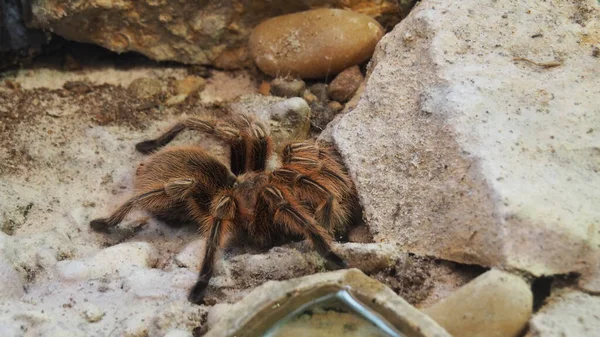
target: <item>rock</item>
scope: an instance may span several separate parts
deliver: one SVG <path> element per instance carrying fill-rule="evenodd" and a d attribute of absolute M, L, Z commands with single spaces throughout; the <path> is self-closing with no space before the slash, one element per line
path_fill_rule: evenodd
<path fill-rule="evenodd" d="M 277 78 L 271 81 L 271 85 L 270 94 L 281 97 L 300 97 L 304 92 L 306 86 L 304 81 L 295 79 Z"/>
<path fill-rule="evenodd" d="M 238 335 L 243 331 L 245 335 L 260 336 L 266 335 L 265 322 L 276 322 L 295 311 L 302 305 L 324 296 L 333 294 L 344 289 L 358 299 L 358 305 L 367 307 L 380 315 L 395 328 L 409 336 L 438 337 L 450 337 L 448 333 L 431 319 L 413 307 L 382 284 L 368 277 L 356 269 L 347 269 L 334 272 L 322 273 L 286 281 L 278 282 L 268 282 L 257 288 L 228 310 L 226 314 L 219 320 L 205 336 L 209 337 Z M 326 325 L 337 328 L 343 328 L 335 325 L 339 320 L 335 319 L 324 322 L 314 327 L 306 326 L 303 335 L 324 336 L 316 331 Z M 350 311 L 342 297 L 338 297 L 338 301 Z"/>
<path fill-rule="evenodd" d="M 427 314 L 454 336 L 469 337 L 518 337 L 525 327 L 532 313 L 533 297 L 529 284 L 519 277 L 499 270 L 491 270 L 483 274 L 432 306 L 422 311 Z"/>
<path fill-rule="evenodd" d="M 161 93 L 161 83 L 157 80 L 149 78 L 137 78 L 131 82 L 128 88 L 130 94 L 138 98 L 147 99 L 155 96 Z"/>
<path fill-rule="evenodd" d="M 590 33 L 585 26 L 600 14 L 595 3 L 588 2 L 557 7 L 530 0 L 515 3 L 509 12 L 499 3 L 492 0 L 455 2 L 448 0 L 428 0 L 420 3 L 411 14 L 382 39 L 371 61 L 367 82 L 356 107 L 341 118 L 333 131 L 333 137 L 356 185 L 364 210 L 364 218 L 376 241 L 398 243 L 403 250 L 459 262 L 523 270 L 538 276 L 577 272 L 585 274 L 599 248 L 600 232 L 589 225 L 600 223 L 600 202 L 597 151 L 600 139 L 592 125 L 600 125 L 600 112 L 595 98 L 600 92 L 600 68 L 589 43 L 581 43 L 580 37 Z M 581 19 L 581 24 L 565 25 L 576 17 Z M 543 38 L 531 38 L 543 27 Z M 553 55 L 562 55 L 558 63 Z M 575 84 L 566 89 L 566 82 Z"/>
<path fill-rule="evenodd" d="M 81 314 L 82 317 L 87 321 L 91 323 L 94 323 L 99 321 L 104 317 L 105 313 L 102 309 L 94 305 L 87 305 L 87 307 Z"/>
<path fill-rule="evenodd" d="M 529 321 L 529 331 L 526 337 L 560 337 L 593 336 L 597 335 L 600 330 L 600 297 L 586 294 L 581 292 L 569 290 L 565 290 L 553 295 L 546 301 L 547 304 Z"/>
<path fill-rule="evenodd" d="M 324 103 L 328 103 L 330 99 L 328 93 L 327 94 L 328 89 L 328 85 L 324 83 L 318 83 L 311 85 L 308 89 L 311 93 L 315 95 L 320 102 Z"/>
<path fill-rule="evenodd" d="M 331 99 L 341 102 L 345 102 L 349 100 L 356 92 L 360 86 L 364 78 L 358 66 L 353 66 L 343 71 L 335 77 L 328 87 L 328 94 Z"/>
<path fill-rule="evenodd" d="M 102 250 L 92 257 L 84 260 L 68 260 L 57 262 L 57 272 L 60 278 L 64 280 L 84 280 L 97 278 L 112 274 L 126 274 L 131 273 L 133 266 L 144 268 L 151 268 L 157 263 L 157 252 L 151 244 L 144 242 L 130 242 L 116 245 Z"/>
<path fill-rule="evenodd" d="M 370 58 L 377 43 L 384 33 L 383 27 L 373 19 L 365 15 L 349 11 L 334 9 L 316 9 L 309 11 L 285 15 L 273 18 L 263 22 L 254 29 L 249 39 L 249 48 L 256 64 L 262 71 L 274 77 L 281 76 L 290 76 L 304 78 L 321 78 L 336 74 L 349 67 L 362 63 Z"/>
<path fill-rule="evenodd" d="M 311 126 L 319 132 L 323 131 L 327 126 L 335 117 L 337 113 L 330 105 L 331 102 L 326 103 L 326 104 L 319 101 L 315 101 L 309 105 L 312 111 L 311 116 Z M 333 107 L 336 108 L 335 104 Z M 339 103 L 335 102 L 336 103 L 339 105 Z"/>
<path fill-rule="evenodd" d="M 187 99 L 188 95 L 184 94 L 180 94 L 171 97 L 165 101 L 165 105 L 169 106 L 173 106 L 178 105 L 182 103 Z"/>
<path fill-rule="evenodd" d="M 180 267 L 185 267 L 197 272 L 200 270 L 201 265 L 204 258 L 206 242 L 206 239 L 197 239 L 186 245 L 175 258 L 175 263 Z"/>
<path fill-rule="evenodd" d="M 206 324 L 208 331 L 218 323 L 219 319 L 220 321 L 224 316 L 225 318 L 234 306 L 233 304 L 225 303 L 218 303 L 210 308 L 207 317 Z"/>
<path fill-rule="evenodd" d="M 310 125 L 310 109 L 307 103 L 302 98 L 294 97 L 273 105 L 269 109 L 271 122 L 271 134 L 276 143 L 280 143 L 280 144 L 287 140 L 301 140 L 307 138 Z"/>
<path fill-rule="evenodd" d="M 39 274 L 46 270 L 50 270 L 56 265 L 58 261 L 71 257 L 75 251 L 73 244 L 66 235 L 51 230 L 49 231 L 36 233 L 29 236 L 14 236 L 5 240 L 4 246 L 4 250 L 6 258 L 14 267 L 18 272 L 23 283 L 26 284 L 33 282 Z"/>
<path fill-rule="evenodd" d="M 30 25 L 50 31 L 74 41 L 95 43 L 118 53 L 130 51 L 138 52 L 158 61 L 169 60 L 192 64 L 211 64 L 224 69 L 240 68 L 247 64 L 248 55 L 244 49 L 251 29 L 265 19 L 279 15 L 321 7 L 344 8 L 365 14 L 380 20 L 381 24 L 387 27 L 393 27 L 410 9 L 415 0 L 358 0 L 354 1 L 338 0 L 318 0 L 307 2 L 260 0 L 249 2 L 238 0 L 234 0 L 227 3 L 217 0 L 194 1 L 186 0 L 180 2 L 160 1 L 125 1 L 109 0 L 100 2 L 88 0 L 73 2 L 65 2 L 61 0 L 35 0 L 31 2 L 33 19 Z"/>
<path fill-rule="evenodd" d="M 174 91 L 176 95 L 185 95 L 187 96 L 198 92 L 203 90 L 206 85 L 206 81 L 203 78 L 195 76 L 188 76 L 183 79 L 176 81 L 174 84 Z"/>
<path fill-rule="evenodd" d="M 270 95 L 271 85 L 270 83 L 266 81 L 262 81 L 261 85 L 259 87 L 259 92 L 261 95 L 268 96 Z"/>
<path fill-rule="evenodd" d="M 330 101 L 326 106 L 334 112 L 338 112 L 342 110 L 343 109 L 343 105 L 336 101 Z"/>
<path fill-rule="evenodd" d="M 307 139 L 310 126 L 311 111 L 307 103 L 301 98 L 297 97 L 286 99 L 270 96 L 254 95 L 242 96 L 234 103 L 230 104 L 230 108 L 233 113 L 244 113 L 254 115 L 264 124 L 268 127 L 276 145 L 280 146 L 290 141 Z"/>
<path fill-rule="evenodd" d="M 317 101 L 317 97 L 309 91 L 307 90 L 305 90 L 302 96 L 302 97 L 308 104 L 312 104 L 312 103 Z"/>

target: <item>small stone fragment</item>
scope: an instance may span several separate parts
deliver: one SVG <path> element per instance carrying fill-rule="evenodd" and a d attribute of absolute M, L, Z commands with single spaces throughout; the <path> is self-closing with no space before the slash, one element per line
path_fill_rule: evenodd
<path fill-rule="evenodd" d="M 519 335 L 531 317 L 533 302 L 533 297 L 529 284 L 519 277 L 499 270 L 491 270 L 483 274 L 432 306 L 423 311 L 454 336 L 469 337 L 515 337 Z"/>
<path fill-rule="evenodd" d="M 377 43 L 383 35 L 384 31 L 382 26 L 375 20 L 363 14 L 350 11 L 335 9 L 317 9 L 276 17 L 263 22 L 254 29 L 250 36 L 249 43 L 250 50 L 256 64 L 264 72 L 274 77 L 290 75 L 294 77 L 307 78 L 319 78 L 338 73 L 344 69 L 361 63 L 370 58 Z"/>
<path fill-rule="evenodd" d="M 270 95 L 271 85 L 269 82 L 265 81 L 263 81 L 259 87 L 259 93 L 265 96 L 269 96 Z"/>
<path fill-rule="evenodd" d="M 239 47 L 241 48 L 229 49 L 222 52 L 213 62 L 215 67 L 220 69 L 229 70 L 241 69 L 251 64 L 251 59 L 247 47 Z"/>
<path fill-rule="evenodd" d="M 154 79 L 148 78 L 137 78 L 131 82 L 128 88 L 130 94 L 138 98 L 144 99 L 153 97 L 157 95 L 161 92 L 161 86 L 160 82 Z"/>
<path fill-rule="evenodd" d="M 310 119 L 311 113 L 310 108 L 306 102 L 302 98 L 294 97 L 279 103 L 272 105 L 269 111 L 271 120 L 270 124 L 271 128 L 271 134 L 276 143 L 282 144 L 287 140 L 299 140 L 307 138 L 310 127 Z"/>
<path fill-rule="evenodd" d="M 81 314 L 81 316 L 89 322 L 94 323 L 99 321 L 104 317 L 105 313 L 103 310 L 98 307 L 94 305 L 89 305 Z"/>
<path fill-rule="evenodd" d="M 184 102 L 188 96 L 189 95 L 184 94 L 180 94 L 171 97 L 165 101 L 165 105 L 169 106 L 178 105 Z"/>
<path fill-rule="evenodd" d="M 334 80 L 330 84 L 328 88 L 328 94 L 331 99 L 341 102 L 345 102 L 349 100 L 356 92 L 360 86 L 364 79 L 364 77 L 361 72 L 359 66 L 355 66 L 347 69 L 338 74 Z"/>
<path fill-rule="evenodd" d="M 295 79 L 276 78 L 271 82 L 271 86 L 270 93 L 275 96 L 284 97 L 301 97 L 305 89 L 305 82 L 301 80 Z"/>
<path fill-rule="evenodd" d="M 309 87 L 309 91 L 316 96 L 319 101 L 325 103 L 329 102 L 328 87 L 328 85 L 324 83 L 317 83 L 315 84 L 314 84 Z"/>
<path fill-rule="evenodd" d="M 343 105 L 340 103 L 336 101 L 332 101 L 327 104 L 328 108 L 335 112 L 338 112 L 342 110 L 343 109 Z"/>
<path fill-rule="evenodd" d="M 117 274 L 129 272 L 133 266 L 144 268 L 150 268 L 157 262 L 157 253 L 155 249 L 151 244 L 144 242 L 130 242 L 128 243 L 122 243 L 102 250 L 92 257 L 82 260 L 66 260 L 58 262 L 56 266 L 58 275 L 64 280 L 83 280 L 101 277 L 108 274 Z"/>
<path fill-rule="evenodd" d="M 317 97 L 308 90 L 305 90 L 305 91 L 302 96 L 306 102 L 310 104 L 316 101 L 317 101 Z"/>
<path fill-rule="evenodd" d="M 313 128 L 320 132 L 325 129 L 328 124 L 334 119 L 338 111 L 334 110 L 329 104 L 333 102 L 323 103 L 319 101 L 314 101 L 310 106 L 312 111 L 311 118 L 311 123 Z M 339 102 L 334 102 L 337 103 L 339 106 Z M 332 106 L 335 108 L 335 104 Z"/>
<path fill-rule="evenodd" d="M 183 79 L 176 81 L 174 85 L 174 91 L 176 95 L 190 95 L 203 90 L 206 85 L 206 82 L 203 78 L 195 76 L 188 76 Z"/>

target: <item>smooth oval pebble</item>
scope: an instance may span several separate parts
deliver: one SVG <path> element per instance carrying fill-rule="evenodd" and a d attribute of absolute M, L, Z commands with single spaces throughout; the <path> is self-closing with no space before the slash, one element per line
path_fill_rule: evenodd
<path fill-rule="evenodd" d="M 377 21 L 366 15 L 350 11 L 335 9 L 316 9 L 308 11 L 276 17 L 263 22 L 254 29 L 249 40 L 249 46 L 255 62 L 262 71 L 274 77 L 281 76 L 291 76 L 303 78 L 320 78 L 335 74 L 349 67 L 362 63 L 371 57 L 377 43 L 382 37 L 384 32 L 383 28 Z"/>

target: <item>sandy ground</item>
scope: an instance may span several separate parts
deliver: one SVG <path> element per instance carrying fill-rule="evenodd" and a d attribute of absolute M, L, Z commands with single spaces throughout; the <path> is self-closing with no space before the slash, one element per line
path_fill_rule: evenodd
<path fill-rule="evenodd" d="M 189 305 L 185 296 L 195 280 L 203 242 L 194 228 L 170 228 L 140 212 L 133 212 L 110 236 L 89 230 L 89 220 L 108 214 L 131 194 L 132 174 L 144 157 L 133 149 L 136 142 L 155 136 L 179 118 L 194 114 L 223 114 L 219 103 L 243 95 L 256 93 L 261 80 L 246 71 L 230 72 L 156 64 L 131 56 L 116 59 L 99 57 L 77 63 L 72 57 L 35 64 L 26 69 L 2 74 L 0 88 L 0 266 L 3 276 L 0 288 L 0 336 L 162 336 L 170 332 L 200 331 L 212 304 L 235 301 L 257 285 L 272 279 L 285 279 L 323 271 L 323 262 L 304 244 L 293 244 L 263 252 L 233 248 L 226 251 L 209 290 L 206 306 Z M 479 272 L 459 271 L 452 265 L 440 265 L 431 259 L 411 261 L 399 260 L 397 266 L 370 271 L 415 305 L 427 305 L 472 279 Z M 207 85 L 202 93 L 176 106 L 167 106 L 163 103 L 172 95 L 172 82 L 191 74 L 207 77 Z M 126 89 L 130 82 L 139 77 L 150 77 L 162 83 L 162 92 L 154 98 L 138 99 Z M 199 143 L 220 158 L 225 159 L 229 152 L 216 141 L 186 131 L 174 142 L 182 144 Z M 369 263 L 368 249 L 381 250 L 376 246 L 337 245 L 338 249 L 354 256 L 358 263 Z M 369 233 L 362 228 L 351 237 L 360 242 L 368 241 Z"/>

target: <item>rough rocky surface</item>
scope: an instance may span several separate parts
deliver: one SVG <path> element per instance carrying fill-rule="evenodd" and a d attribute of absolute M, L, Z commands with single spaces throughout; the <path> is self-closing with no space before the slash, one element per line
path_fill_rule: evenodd
<path fill-rule="evenodd" d="M 384 33 L 384 29 L 379 23 L 368 16 L 350 11 L 335 9 L 316 9 L 314 10 L 277 17 L 264 21 L 254 29 L 249 38 L 248 47 L 255 63 L 264 72 L 274 77 L 281 76 L 287 76 L 303 78 L 324 78 L 334 75 L 347 68 L 362 63 L 370 58 L 377 43 Z"/>
<path fill-rule="evenodd" d="M 205 330 L 210 305 L 237 301 L 257 286 L 269 280 L 285 280 L 326 270 L 324 260 L 304 243 L 294 243 L 264 251 L 235 247 L 223 251 L 204 306 L 188 304 L 186 297 L 197 276 L 198 266 L 201 262 L 203 242 L 195 228 L 170 228 L 140 212 L 134 212 L 108 236 L 89 230 L 89 220 L 107 214 L 131 194 L 133 172 L 143 157 L 133 149 L 135 142 L 155 136 L 181 118 L 196 114 L 221 114 L 224 103 L 242 95 L 235 103 L 245 112 L 270 111 L 269 107 L 291 101 L 276 97 L 256 98 L 258 82 L 245 72 L 226 73 L 212 70 L 199 97 L 190 97 L 176 107 L 165 105 L 172 84 L 191 75 L 191 71 L 177 66 L 116 66 L 111 63 L 92 68 L 83 58 L 80 70 L 66 72 L 57 67 L 39 67 L 3 74 L 2 80 L 9 80 L 15 85 L 0 85 L 0 182 L 0 304 L 0 336 L 22 336 L 22 326 L 32 335 L 56 336 L 134 336 L 190 335 L 191 331 Z M 401 252 L 394 244 L 363 244 L 352 242 L 334 245 L 334 249 L 346 258 L 351 265 L 374 275 L 402 261 L 407 266 L 413 258 Z M 414 290 L 420 295 L 408 298 L 423 303 L 446 295 L 473 277 L 435 264 L 415 262 L 411 273 L 416 283 L 426 274 L 439 276 L 433 288 Z M 172 144 L 199 144 L 225 161 L 228 154 L 222 144 L 193 132 L 183 132 Z M 136 78 L 150 78 L 160 83 L 161 93 L 148 98 L 140 98 L 127 88 Z M 350 234 L 351 241 L 370 242 L 370 234 L 363 228 Z M 257 114 L 261 118 L 270 118 L 270 114 Z"/>
<path fill-rule="evenodd" d="M 257 95 L 249 95 L 240 97 L 230 105 L 231 110 L 236 113 L 245 113 L 257 116 L 269 129 L 274 141 L 277 146 L 282 145 L 287 141 L 307 139 L 309 135 L 311 112 L 310 108 L 304 99 L 297 97 L 286 99 L 278 97 Z"/>
<path fill-rule="evenodd" d="M 469 337 L 519 337 L 531 317 L 533 302 L 533 296 L 529 284 L 520 277 L 497 270 L 490 270 L 470 282 L 439 302 L 423 311 L 454 336 Z"/>
<path fill-rule="evenodd" d="M 181 2 L 159 1 L 110 0 L 106 1 L 92 0 L 77 1 L 47 0 L 33 0 L 32 4 L 33 20 L 32 24 L 36 27 L 50 30 L 70 40 L 95 43 L 116 52 L 135 51 L 143 54 L 155 60 L 169 60 L 195 64 L 213 64 L 226 69 L 238 68 L 247 64 L 249 60 L 245 45 L 251 29 L 265 19 L 284 14 L 322 7 L 344 8 L 368 15 L 379 20 L 385 27 L 391 27 L 407 14 L 414 1 L 410 0 L 393 1 L 389 0 L 355 0 L 277 1 L 263 0 L 250 2 L 237 0 L 223 1 L 212 0 L 206 1 L 185 1 Z"/>
<path fill-rule="evenodd" d="M 405 250 L 461 262 L 518 269 L 538 275 L 578 271 L 586 275 L 597 261 L 594 256 L 600 248 L 600 211 L 599 138 L 600 113 L 596 98 L 600 92 L 600 60 L 592 53 L 600 37 L 597 23 L 600 9 L 596 1 L 462 1 L 433 0 L 422 2 L 380 42 L 373 57 L 367 83 L 356 108 L 344 116 L 333 131 L 333 137 L 347 164 L 358 189 L 367 223 L 378 242 L 396 242 Z"/>
<path fill-rule="evenodd" d="M 352 96 L 356 93 L 362 82 L 364 78 L 358 66 L 354 66 L 346 69 L 336 76 L 334 80 L 329 84 L 328 89 L 328 94 L 330 98 L 336 101 L 341 102 L 345 102 L 352 98 Z"/>
<path fill-rule="evenodd" d="M 600 330 L 600 298 L 596 296 L 592 296 L 581 292 L 566 289 L 556 293 L 546 301 L 548 304 L 533 317 L 529 325 L 529 331 L 526 337 L 574 337 L 593 336 L 597 335 Z"/>

